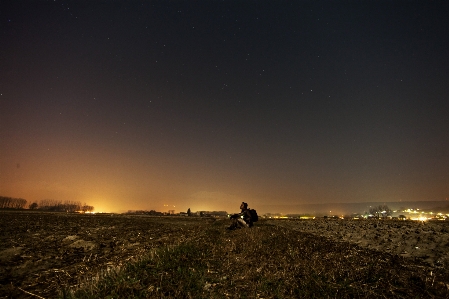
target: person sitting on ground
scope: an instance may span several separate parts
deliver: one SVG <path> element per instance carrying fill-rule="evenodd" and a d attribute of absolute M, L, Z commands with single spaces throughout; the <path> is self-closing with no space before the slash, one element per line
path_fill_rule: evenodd
<path fill-rule="evenodd" d="M 237 214 L 233 214 L 230 218 L 231 218 L 232 222 L 231 226 L 227 229 L 247 228 L 252 227 L 253 223 L 250 210 L 248 208 L 248 204 L 244 202 L 243 201 L 240 207 L 241 211 L 241 212 Z"/>

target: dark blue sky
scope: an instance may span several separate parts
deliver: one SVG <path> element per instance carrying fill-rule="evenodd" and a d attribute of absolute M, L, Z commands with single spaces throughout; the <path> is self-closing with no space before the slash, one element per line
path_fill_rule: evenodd
<path fill-rule="evenodd" d="M 253 207 L 276 204 L 416 200 L 444 200 L 449 197 L 449 5 L 443 1 L 233 1 L 113 1 L 17 1 L 1 3 L 0 90 L 0 195 L 19 197 L 35 202 L 45 198 L 84 201 L 100 210 L 117 211 L 132 209 L 166 209 L 163 205 L 176 206 L 174 210 L 237 210 L 241 201 L 247 201 Z"/>

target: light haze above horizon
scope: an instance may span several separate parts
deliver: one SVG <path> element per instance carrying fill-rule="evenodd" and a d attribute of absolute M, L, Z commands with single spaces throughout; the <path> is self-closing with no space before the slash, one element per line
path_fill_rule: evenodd
<path fill-rule="evenodd" d="M 25 198 L 29 203 L 49 199 L 85 202 L 104 212 L 122 212 L 130 210 L 220 211 L 236 212 L 243 200 L 251 207 L 329 203 L 417 201 L 444 201 L 449 197 L 449 3 L 442 1 L 362 1 L 188 1 L 121 1 L 112 3 L 100 1 L 1 1 L 0 9 L 0 195 Z"/>

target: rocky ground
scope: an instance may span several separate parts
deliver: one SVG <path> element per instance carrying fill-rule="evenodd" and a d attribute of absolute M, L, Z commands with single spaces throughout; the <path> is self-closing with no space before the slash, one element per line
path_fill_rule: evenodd
<path fill-rule="evenodd" d="M 310 233 L 326 237 L 336 241 L 345 241 L 359 245 L 363 247 L 398 255 L 408 258 L 421 260 L 431 266 L 449 268 L 449 221 L 405 221 L 383 220 L 347 220 L 315 219 L 313 220 L 270 220 L 267 222 L 277 225 L 288 227 L 296 230 Z"/>

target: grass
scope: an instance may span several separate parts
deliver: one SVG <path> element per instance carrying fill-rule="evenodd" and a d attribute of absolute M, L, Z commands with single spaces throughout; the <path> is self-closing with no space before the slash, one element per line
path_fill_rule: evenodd
<path fill-rule="evenodd" d="M 410 262 L 400 257 L 364 249 L 348 243 L 332 242 L 325 238 L 266 224 L 261 220 L 254 228 L 229 231 L 225 229 L 227 221 L 216 221 L 195 237 L 176 246 L 165 247 L 157 249 L 135 261 L 82 282 L 79 287 L 65 291 L 61 297 L 70 298 L 449 298 L 447 277 L 427 271 L 425 267 Z"/>

